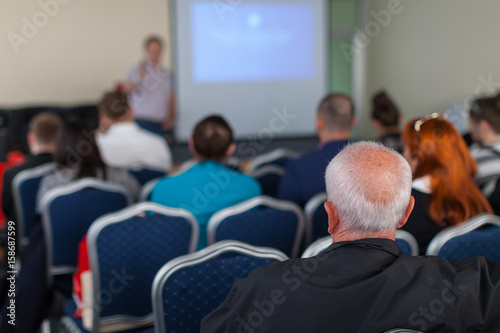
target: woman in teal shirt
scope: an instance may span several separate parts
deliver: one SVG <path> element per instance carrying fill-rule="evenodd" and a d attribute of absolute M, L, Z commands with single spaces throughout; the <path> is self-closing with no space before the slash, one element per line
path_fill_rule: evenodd
<path fill-rule="evenodd" d="M 157 183 L 152 192 L 151 201 L 160 204 L 171 207 L 183 208 L 191 212 L 197 219 L 200 229 L 198 245 L 198 250 L 207 246 L 207 225 L 210 218 L 215 212 L 257 196 L 261 195 L 261 189 L 259 183 L 251 177 L 225 167 L 225 161 L 235 150 L 232 131 L 226 121 L 221 116 L 209 116 L 196 125 L 189 143 L 190 149 L 197 163 L 187 170 L 179 174 L 163 178 Z"/>

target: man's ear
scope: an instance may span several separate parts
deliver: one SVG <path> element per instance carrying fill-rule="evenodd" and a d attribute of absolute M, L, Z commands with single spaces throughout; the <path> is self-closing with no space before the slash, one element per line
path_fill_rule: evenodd
<path fill-rule="evenodd" d="M 403 227 L 406 223 L 414 207 L 415 200 L 413 196 L 410 196 L 410 200 L 408 205 L 405 211 L 402 219 L 399 224 L 397 228 L 399 229 L 399 228 Z"/>
<path fill-rule="evenodd" d="M 196 155 L 197 153 L 194 146 L 194 142 L 192 138 L 190 138 L 188 142 L 189 151 L 190 151 L 192 155 Z"/>
<path fill-rule="evenodd" d="M 329 234 L 333 235 L 339 224 L 339 218 L 338 213 L 335 207 L 331 201 L 327 201 L 324 203 L 324 207 L 328 215 L 328 230 Z"/>
<path fill-rule="evenodd" d="M 107 121 L 107 117 L 104 115 L 105 114 L 100 112 L 99 115 L 99 122 L 102 123 Z"/>
<path fill-rule="evenodd" d="M 231 156 L 234 152 L 236 148 L 236 144 L 234 143 L 232 143 L 228 148 L 226 151 L 225 156 L 227 157 Z"/>
<path fill-rule="evenodd" d="M 482 119 L 480 119 L 479 122 L 479 126 L 481 133 L 490 133 L 491 131 L 491 127 L 486 120 Z"/>
<path fill-rule="evenodd" d="M 372 124 L 373 127 L 377 133 L 378 135 L 382 130 L 382 125 L 380 121 L 376 119 L 373 119 L 371 120 Z"/>
<path fill-rule="evenodd" d="M 358 118 L 354 116 L 352 119 L 351 124 L 351 128 L 353 128 L 357 125 L 358 119 Z"/>
<path fill-rule="evenodd" d="M 325 124 L 323 119 L 320 117 L 316 117 L 316 127 L 318 131 L 320 131 L 324 128 Z"/>
<path fill-rule="evenodd" d="M 27 141 L 29 146 L 33 145 L 35 142 L 35 137 L 34 133 L 30 131 L 30 132 L 27 133 Z"/>

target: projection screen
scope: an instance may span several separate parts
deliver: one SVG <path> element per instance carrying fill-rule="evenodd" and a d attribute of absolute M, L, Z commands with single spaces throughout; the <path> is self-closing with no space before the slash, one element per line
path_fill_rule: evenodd
<path fill-rule="evenodd" d="M 277 0 L 265 1 L 239 0 L 174 0 L 174 35 L 173 42 L 175 81 L 178 108 L 177 139 L 184 142 L 188 139 L 196 122 L 210 114 L 221 114 L 228 120 L 239 140 L 250 140 L 262 137 L 266 139 L 314 135 L 314 118 L 317 104 L 328 88 L 327 47 L 328 30 L 327 17 L 327 3 L 323 0 Z"/>

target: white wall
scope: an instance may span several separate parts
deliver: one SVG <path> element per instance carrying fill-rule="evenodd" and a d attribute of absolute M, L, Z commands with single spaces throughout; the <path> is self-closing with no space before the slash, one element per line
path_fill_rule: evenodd
<path fill-rule="evenodd" d="M 170 29 L 169 0 L 60 0 L 58 12 L 31 38 L 27 38 L 28 43 L 19 45 L 17 55 L 8 38 L 10 32 L 23 36 L 24 16 L 32 23 L 34 14 L 44 11 L 37 0 L 0 0 L 0 107 L 13 107 L 34 104 L 77 104 L 97 101 L 104 91 L 113 87 L 117 81 L 124 78 L 130 67 L 143 59 L 142 44 L 144 37 L 152 33 L 159 34 L 170 44 Z M 491 80 L 500 90 L 500 44 L 498 34 L 500 30 L 500 0 L 401 0 L 402 12 L 391 16 L 391 22 L 372 38 L 366 49 L 365 109 L 360 110 L 359 137 L 370 137 L 374 136 L 369 119 L 369 97 L 383 87 L 391 93 L 407 118 L 442 110 L 472 94 L 478 89 L 484 94 L 492 87 L 481 82 Z M 366 22 L 373 20 L 370 12 L 388 9 L 389 2 L 398 0 L 363 0 L 366 4 Z M 164 64 L 169 68 L 170 58 L 166 54 Z M 48 4 L 57 0 L 42 0 Z"/>
<path fill-rule="evenodd" d="M 413 117 L 444 110 L 450 105 L 461 101 L 477 92 L 484 94 L 496 87 L 496 91 L 500 90 L 500 21 L 498 17 L 500 10 L 500 0 L 401 0 L 402 12 L 391 17 L 391 22 L 381 30 L 380 34 L 372 39 L 366 50 L 367 61 L 366 84 L 366 103 L 377 90 L 384 88 L 390 92 L 404 113 L 407 121 Z M 387 9 L 390 2 L 396 0 L 366 0 L 367 22 L 374 19 L 368 12 Z M 359 133 L 373 133 L 366 114 Z M 497 84 L 485 84 L 489 79 Z M 369 104 L 367 103 L 366 113 L 369 113 Z"/>
<path fill-rule="evenodd" d="M 124 78 L 131 67 L 144 59 L 142 45 L 145 37 L 151 34 L 158 34 L 170 45 L 170 37 L 169 0 L 59 0 L 23 1 L 15 0 L 0 0 L 0 107 L 13 107 L 31 104 L 70 104 L 96 102 L 105 90 L 112 89 L 116 82 Z M 36 33 L 25 29 L 23 36 L 23 17 L 35 24 L 33 15 L 40 25 Z M 9 39 L 9 33 L 16 34 L 28 42 L 17 45 L 18 54 Z M 52 17 L 44 13 L 41 3 L 47 4 Z M 166 54 L 163 63 L 168 67 L 170 63 L 170 57 Z M 44 23 L 44 17 L 49 19 Z"/>

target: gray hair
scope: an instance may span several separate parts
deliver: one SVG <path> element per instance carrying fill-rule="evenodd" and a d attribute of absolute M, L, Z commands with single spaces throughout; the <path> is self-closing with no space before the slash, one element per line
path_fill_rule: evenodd
<path fill-rule="evenodd" d="M 410 166 L 402 156 L 393 150 L 377 143 L 364 141 L 347 145 L 328 165 L 325 178 L 328 200 L 332 202 L 339 214 L 339 218 L 345 227 L 353 232 L 364 234 L 396 229 L 404 214 L 410 200 L 412 183 L 412 175 Z"/>

